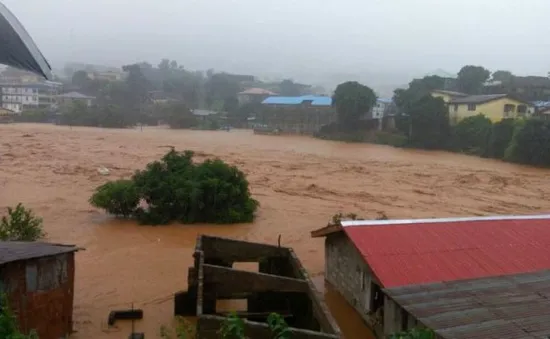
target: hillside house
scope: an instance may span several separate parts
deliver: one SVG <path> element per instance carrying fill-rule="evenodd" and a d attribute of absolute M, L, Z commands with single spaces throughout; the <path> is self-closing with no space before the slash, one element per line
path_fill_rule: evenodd
<path fill-rule="evenodd" d="M 36 83 L 0 83 L 1 99 L 2 107 L 4 108 L 18 113 L 26 110 L 45 109 L 54 109 L 57 104 L 57 97 L 61 91 L 63 85 L 61 83 L 49 81 L 43 81 Z"/>
<path fill-rule="evenodd" d="M 469 96 L 468 94 L 463 93 L 454 91 L 440 90 L 435 90 L 431 92 L 431 95 L 436 98 L 442 98 L 445 103 L 449 103 L 451 101 L 455 99 L 462 98 Z"/>
<path fill-rule="evenodd" d="M 493 95 L 474 95 L 452 99 L 448 102 L 451 121 L 458 121 L 467 117 L 483 114 L 493 122 L 497 122 L 506 118 L 516 118 L 529 116 L 534 113 L 534 106 L 530 103 L 511 97 L 506 94 L 497 94 Z"/>
<path fill-rule="evenodd" d="M 240 105 L 248 104 L 251 103 L 255 103 L 259 104 L 268 97 L 277 95 L 277 93 L 265 89 L 259 88 L 249 88 L 237 94 L 237 97 Z"/>
<path fill-rule="evenodd" d="M 32 330 L 36 330 L 38 335 L 42 339 L 56 339 L 68 337 L 72 331 L 72 320 L 74 293 L 74 280 L 75 266 L 74 253 L 80 249 L 74 246 L 35 242 L 9 242 L 1 241 L 0 246 L 0 276 L 1 288 L 6 293 L 10 307 L 17 316 L 18 323 L 21 331 L 27 333 Z"/>
<path fill-rule="evenodd" d="M 60 105 L 70 104 L 77 103 L 81 103 L 87 107 L 91 107 L 93 104 L 96 98 L 92 96 L 88 96 L 77 92 L 68 92 L 70 93 L 66 93 L 58 95 L 57 96 L 57 103 Z"/>
<path fill-rule="evenodd" d="M 4 108 L 0 107 L 0 123 L 8 123 L 13 121 L 16 117 L 20 115 L 21 114 Z"/>
<path fill-rule="evenodd" d="M 379 335 L 388 335 L 423 324 L 421 317 L 422 312 L 408 312 L 397 298 L 392 299 L 392 295 L 402 294 L 406 291 L 420 288 L 424 284 L 438 284 L 463 280 L 527 273 L 550 269 L 550 258 L 547 254 L 550 243 L 550 215 L 512 216 L 403 220 L 372 220 L 342 221 L 341 225 L 331 225 L 312 232 L 312 237 L 325 237 L 325 278 L 348 302 Z M 462 311 L 477 308 L 475 304 L 464 304 Z M 441 338 L 460 338 L 456 336 L 440 335 Z M 479 332 L 477 337 L 484 337 Z"/>
<path fill-rule="evenodd" d="M 332 105 L 332 98 L 325 96 L 318 96 L 308 95 L 306 96 L 289 97 L 275 96 L 266 98 L 262 103 L 262 107 L 256 116 L 256 123 L 267 127 L 272 130 L 278 130 L 285 134 L 312 134 L 318 131 L 323 126 L 336 121 L 336 113 Z"/>

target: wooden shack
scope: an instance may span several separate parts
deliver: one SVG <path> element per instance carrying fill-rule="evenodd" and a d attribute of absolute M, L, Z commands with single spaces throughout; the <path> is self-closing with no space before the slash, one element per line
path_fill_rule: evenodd
<path fill-rule="evenodd" d="M 284 317 L 291 330 L 293 338 L 341 338 L 340 331 L 322 299 L 292 249 L 284 247 L 268 245 L 202 235 L 198 237 L 194 255 L 194 266 L 188 269 L 188 291 L 179 293 L 175 296 L 175 314 L 185 316 L 198 316 L 197 331 L 198 338 L 218 338 L 218 332 L 228 314 L 218 310 L 216 305 L 218 300 L 246 300 L 246 311 L 236 312 L 244 320 L 246 336 L 252 338 L 269 338 L 270 334 L 266 321 L 268 315 L 274 312 Z M 258 272 L 237 269 L 232 266 L 237 263 L 252 263 L 258 263 Z"/>
<path fill-rule="evenodd" d="M 10 307 L 17 317 L 19 327 L 23 334 L 35 329 L 40 339 L 57 339 L 66 337 L 72 333 L 72 320 L 74 293 L 74 274 L 75 270 L 74 253 L 80 249 L 74 246 L 36 242 L 12 242 L 0 241 L 0 280 L 2 290 L 6 295 Z"/>

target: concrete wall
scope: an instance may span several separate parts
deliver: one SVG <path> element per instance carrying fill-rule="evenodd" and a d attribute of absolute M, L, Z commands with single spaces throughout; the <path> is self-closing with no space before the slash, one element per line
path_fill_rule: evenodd
<path fill-rule="evenodd" d="M 322 126 L 327 125 L 336 121 L 337 117 L 335 110 L 329 106 L 310 106 L 304 104 L 302 105 L 262 105 L 261 109 L 257 112 L 256 119 L 256 123 L 266 125 L 270 128 L 280 128 L 284 134 L 312 134 L 319 131 Z"/>
<path fill-rule="evenodd" d="M 37 331 L 40 339 L 59 339 L 69 335 L 72 331 L 72 322 L 74 283 L 74 253 L 70 253 L 24 261 L 9 263 L 0 267 L 0 277 L 4 289 L 7 293 L 10 306 L 18 316 L 19 327 L 22 331 L 27 332 L 33 329 Z"/>
<path fill-rule="evenodd" d="M 378 284 L 370 269 L 358 251 L 343 232 L 328 235 L 325 241 L 325 274 L 326 280 L 334 286 L 342 295 L 359 313 L 365 320 L 370 323 L 372 319 L 369 315 L 372 310 L 370 305 L 371 295 L 371 281 Z"/>
<path fill-rule="evenodd" d="M 346 300 L 350 304 L 372 328 L 375 332 L 383 331 L 384 337 L 395 333 L 405 329 L 412 329 L 418 325 L 416 319 L 406 312 L 397 304 L 392 300 L 384 296 L 384 316 L 381 320 L 383 324 L 375 323 L 376 316 L 371 302 L 372 286 L 371 282 L 379 286 L 380 284 L 359 252 L 347 236 L 342 232 L 327 235 L 325 242 L 325 278 Z"/>

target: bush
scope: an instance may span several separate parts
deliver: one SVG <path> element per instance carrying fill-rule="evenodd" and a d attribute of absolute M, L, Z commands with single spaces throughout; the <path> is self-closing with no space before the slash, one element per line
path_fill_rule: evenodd
<path fill-rule="evenodd" d="M 481 114 L 465 118 L 456 125 L 452 127 L 453 137 L 453 141 L 452 148 L 459 151 L 469 154 L 481 156 L 487 156 L 488 152 L 488 146 L 492 128 L 492 123 L 488 118 Z"/>
<path fill-rule="evenodd" d="M 8 299 L 5 294 L 0 294 L 0 338 L 7 339 L 39 339 L 35 331 L 31 331 L 28 335 L 22 334 L 19 330 L 17 322 L 17 318 L 10 308 L 8 303 Z"/>
<path fill-rule="evenodd" d="M 40 218 L 35 216 L 31 209 L 25 209 L 20 202 L 15 209 L 8 207 L 8 216 L 3 216 L 0 223 L 0 240 L 7 241 L 35 241 L 44 238 L 46 234 L 43 230 L 43 220 Z"/>
<path fill-rule="evenodd" d="M 500 159 L 504 159 L 505 152 L 511 141 L 513 136 L 515 125 L 515 119 L 504 119 L 492 125 L 491 134 L 489 140 L 487 154 L 490 157 Z"/>
<path fill-rule="evenodd" d="M 208 160 L 198 164 L 193 164 L 193 152 L 187 151 L 180 153 L 172 149 L 160 160 L 148 164 L 145 170 L 137 171 L 131 180 L 111 182 L 97 188 L 90 201 L 94 206 L 104 209 L 111 214 L 129 216 L 134 217 L 144 224 L 166 224 L 172 221 L 178 221 L 184 223 L 231 223 L 252 222 L 258 205 L 257 201 L 251 198 L 247 181 L 244 174 L 234 166 L 230 166 L 220 160 Z M 136 207 L 141 199 L 146 203 L 147 207 Z"/>
<path fill-rule="evenodd" d="M 529 164 L 537 166 L 550 166 L 550 122 L 536 119 L 527 120 L 519 122 L 514 130 L 512 140 L 505 153 L 505 160 L 525 164 Z"/>
<path fill-rule="evenodd" d="M 95 192 L 92 196 L 89 201 L 95 207 L 104 209 L 109 213 L 117 216 L 128 217 L 132 216 L 136 209 L 140 201 L 140 197 L 133 181 L 129 180 L 118 180 L 109 182 L 96 188 Z"/>

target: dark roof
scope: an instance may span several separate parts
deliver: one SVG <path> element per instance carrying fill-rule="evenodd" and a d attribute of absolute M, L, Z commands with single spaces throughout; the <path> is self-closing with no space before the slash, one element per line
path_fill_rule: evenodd
<path fill-rule="evenodd" d="M 458 98 L 456 98 L 450 101 L 451 104 L 479 104 L 507 97 L 507 94 L 492 94 L 488 95 L 472 95 L 464 97 Z"/>
<path fill-rule="evenodd" d="M 523 339 L 548 338 L 550 332 L 550 271 L 546 270 L 532 273 L 422 285 L 385 289 L 385 293 L 419 321 L 426 326 L 432 329 L 440 336 L 447 339 L 500 339 L 504 338 Z"/>
<path fill-rule="evenodd" d="M 428 283 L 532 272 L 550 268 L 550 215 L 530 215 L 528 216 L 505 216 L 402 220 L 361 220 L 341 222 L 345 233 L 355 246 L 384 288 Z"/>
<path fill-rule="evenodd" d="M 453 91 L 441 90 L 436 90 L 432 91 L 435 92 L 450 95 L 448 96 L 466 97 L 468 96 L 468 94 L 460 92 Z"/>
<path fill-rule="evenodd" d="M 455 98 L 450 101 L 450 104 L 480 104 L 507 97 L 510 99 L 523 103 L 527 105 L 533 105 L 533 104 L 525 101 L 518 98 L 513 97 L 507 94 L 490 94 L 488 95 L 473 95 L 459 98 Z"/>
<path fill-rule="evenodd" d="M 38 242 L 27 242 L 5 241 L 0 241 L 0 264 L 5 264 L 11 262 L 49 256 L 73 252 L 77 251 L 81 249 L 73 245 L 68 245 Z"/>

